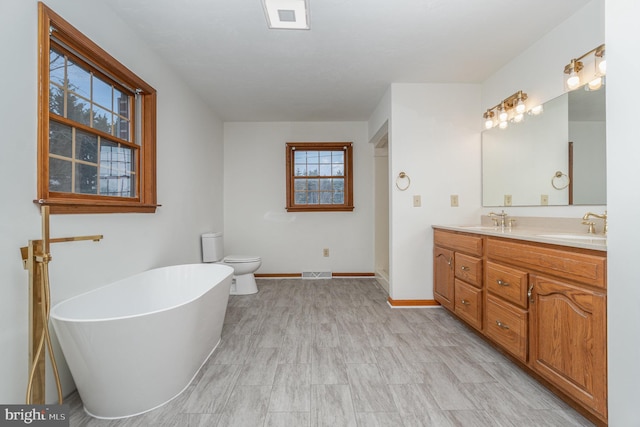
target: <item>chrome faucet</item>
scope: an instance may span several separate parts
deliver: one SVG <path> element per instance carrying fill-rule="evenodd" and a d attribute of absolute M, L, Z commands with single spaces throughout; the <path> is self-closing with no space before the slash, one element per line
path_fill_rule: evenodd
<path fill-rule="evenodd" d="M 502 228 L 504 228 L 506 223 L 507 213 L 505 213 L 502 209 L 501 213 L 497 213 L 491 212 L 487 215 L 493 220 L 495 226 L 499 226 L 498 225 Z"/>
<path fill-rule="evenodd" d="M 588 231 L 589 234 L 596 234 L 595 226 L 594 222 L 588 220 L 592 217 L 598 218 L 603 220 L 603 234 L 607 234 L 608 229 L 607 214 L 607 210 L 602 214 L 596 214 L 591 212 L 587 212 L 582 219 L 582 224 L 589 226 Z"/>

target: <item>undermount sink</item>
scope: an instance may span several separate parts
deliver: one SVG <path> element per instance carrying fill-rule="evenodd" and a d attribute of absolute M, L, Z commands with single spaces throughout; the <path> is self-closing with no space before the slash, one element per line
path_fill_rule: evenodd
<path fill-rule="evenodd" d="M 483 230 L 495 230 L 499 227 L 495 226 L 491 226 L 473 225 L 464 225 L 458 227 L 468 229 Z"/>
<path fill-rule="evenodd" d="M 545 238 L 564 239 L 574 240 L 597 241 L 606 241 L 607 237 L 603 235 L 583 234 L 539 234 L 536 236 Z"/>

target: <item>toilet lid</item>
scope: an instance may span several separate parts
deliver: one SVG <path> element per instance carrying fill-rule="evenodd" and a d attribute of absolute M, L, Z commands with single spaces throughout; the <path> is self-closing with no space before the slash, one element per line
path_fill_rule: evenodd
<path fill-rule="evenodd" d="M 224 257 L 224 262 L 235 263 L 244 263 L 260 261 L 262 259 L 258 256 L 236 255 L 229 255 Z"/>

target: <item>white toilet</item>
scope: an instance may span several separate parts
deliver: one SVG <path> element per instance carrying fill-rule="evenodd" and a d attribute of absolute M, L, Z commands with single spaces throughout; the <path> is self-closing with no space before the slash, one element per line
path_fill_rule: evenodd
<path fill-rule="evenodd" d="M 254 274 L 253 273 L 261 266 L 261 258 L 257 256 L 232 255 L 224 256 L 223 234 L 220 232 L 202 234 L 201 238 L 202 242 L 202 250 L 203 262 L 207 263 L 211 262 L 216 263 L 220 263 L 231 266 L 234 270 L 234 274 L 230 292 L 231 295 L 243 295 L 254 294 L 258 292 Z"/>

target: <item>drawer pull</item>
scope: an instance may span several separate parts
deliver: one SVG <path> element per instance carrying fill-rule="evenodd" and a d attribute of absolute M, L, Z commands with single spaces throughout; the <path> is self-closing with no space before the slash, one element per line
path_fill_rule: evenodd
<path fill-rule="evenodd" d="M 447 262 L 447 263 L 450 267 L 452 264 L 452 259 L 450 256 Z"/>
<path fill-rule="evenodd" d="M 470 269 L 469 267 L 465 266 L 461 266 L 461 270 L 464 271 L 469 271 Z"/>
<path fill-rule="evenodd" d="M 509 328 L 510 327 L 498 320 L 496 320 L 496 322 L 497 326 L 503 329 L 508 330 Z"/>
<path fill-rule="evenodd" d="M 505 287 L 510 286 L 510 284 L 509 283 L 504 281 L 500 279 L 498 279 L 497 282 L 498 285 Z"/>
<path fill-rule="evenodd" d="M 470 305 L 470 302 L 469 302 L 464 299 L 462 299 L 461 302 L 463 305 L 468 305 L 466 306 Z"/>
<path fill-rule="evenodd" d="M 532 293 L 534 285 L 535 284 L 531 283 L 528 290 L 527 294 L 530 302 L 533 303 L 534 301 L 534 299 Z"/>

